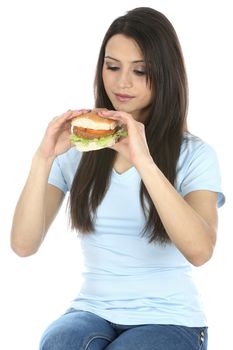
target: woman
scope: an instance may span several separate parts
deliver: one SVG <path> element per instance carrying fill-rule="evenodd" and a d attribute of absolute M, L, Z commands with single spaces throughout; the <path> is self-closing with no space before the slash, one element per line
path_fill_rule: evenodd
<path fill-rule="evenodd" d="M 40 350 L 106 349 L 110 350 L 131 349 L 183 350 L 207 349 L 207 323 L 202 307 L 200 297 L 192 279 L 192 265 L 199 266 L 210 260 L 214 250 L 217 228 L 217 206 L 223 205 L 224 197 L 221 192 L 219 168 L 215 152 L 212 147 L 188 132 L 186 124 L 187 104 L 187 79 L 179 41 L 172 25 L 164 15 L 152 8 L 136 8 L 114 21 L 110 26 L 104 38 L 98 59 L 95 82 L 96 107 L 102 117 L 113 119 L 123 123 L 129 134 L 112 147 L 82 154 L 72 147 L 69 140 L 71 120 L 87 110 L 68 111 L 50 122 L 42 142 L 34 156 L 30 173 L 16 208 L 12 228 L 12 247 L 20 256 L 27 256 L 36 252 L 58 211 L 66 193 L 70 190 L 70 212 L 71 226 L 78 231 L 84 255 L 85 270 L 82 288 L 66 313 L 51 324 L 43 334 L 40 345 Z"/>

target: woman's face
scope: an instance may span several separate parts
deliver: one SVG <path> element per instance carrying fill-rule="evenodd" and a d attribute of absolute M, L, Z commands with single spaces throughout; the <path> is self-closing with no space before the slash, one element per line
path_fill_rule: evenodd
<path fill-rule="evenodd" d="M 151 102 L 152 96 L 152 92 L 146 77 L 145 64 L 143 56 L 136 42 L 132 39 L 121 34 L 117 34 L 110 38 L 106 45 L 104 62 L 102 71 L 102 75 L 105 89 L 107 94 L 115 109 L 123 111 L 132 114 L 135 119 L 139 121 L 144 121 L 147 115 L 147 109 Z"/>

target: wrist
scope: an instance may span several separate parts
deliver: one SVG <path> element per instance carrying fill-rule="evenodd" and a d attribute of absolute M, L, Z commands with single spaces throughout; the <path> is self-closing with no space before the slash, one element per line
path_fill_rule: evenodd
<path fill-rule="evenodd" d="M 40 164 L 40 166 L 44 166 L 47 167 L 45 166 L 51 167 L 52 164 L 55 158 L 55 156 L 47 156 L 43 155 L 43 153 L 38 150 L 37 150 L 33 157 L 32 162 L 32 164 Z"/>
<path fill-rule="evenodd" d="M 137 163 L 135 165 L 136 168 L 139 172 L 144 171 L 147 169 L 152 168 L 150 167 L 155 167 L 156 165 L 152 157 L 150 156 L 147 157 L 138 159 Z"/>

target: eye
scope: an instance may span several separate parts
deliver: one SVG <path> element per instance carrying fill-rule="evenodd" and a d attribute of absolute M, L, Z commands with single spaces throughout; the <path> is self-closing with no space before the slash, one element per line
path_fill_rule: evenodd
<path fill-rule="evenodd" d="M 139 76 L 142 76 L 146 74 L 147 73 L 143 70 L 134 70 L 134 73 Z"/>
<path fill-rule="evenodd" d="M 116 71 L 120 69 L 119 67 L 115 66 L 107 66 L 106 68 L 107 70 Z"/>

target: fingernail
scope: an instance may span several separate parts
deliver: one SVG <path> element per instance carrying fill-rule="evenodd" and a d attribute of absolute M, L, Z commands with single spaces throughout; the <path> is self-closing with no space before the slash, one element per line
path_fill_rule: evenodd
<path fill-rule="evenodd" d="M 75 115 L 83 114 L 83 111 L 81 110 L 75 110 L 71 113 Z"/>

